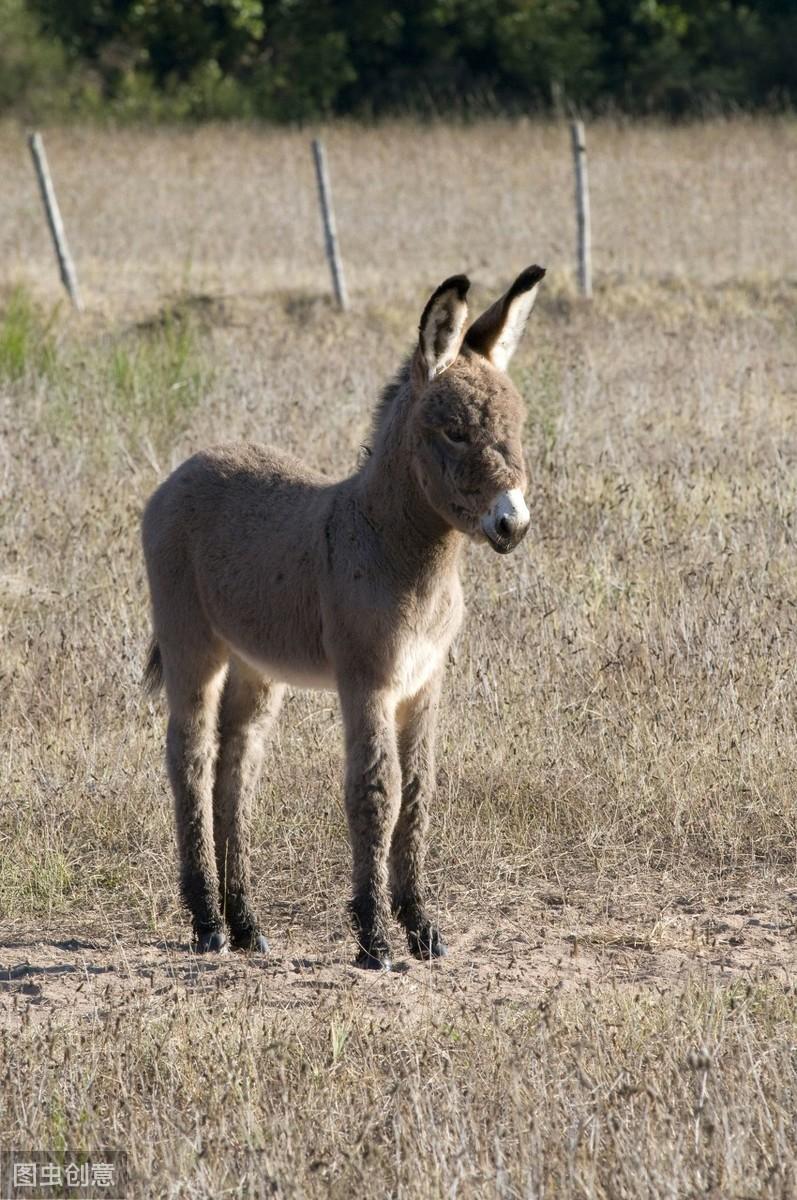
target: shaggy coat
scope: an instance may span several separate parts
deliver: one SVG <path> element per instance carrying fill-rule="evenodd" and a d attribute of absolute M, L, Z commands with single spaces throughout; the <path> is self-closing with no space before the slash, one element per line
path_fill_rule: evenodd
<path fill-rule="evenodd" d="M 445 954 L 445 946 L 428 913 L 424 877 L 428 807 L 434 783 L 435 720 L 445 656 L 464 616 L 458 564 L 466 537 L 487 543 L 502 554 L 516 547 L 529 524 L 522 445 L 523 405 L 505 370 L 526 323 L 544 270 L 531 266 L 466 333 L 468 280 L 460 275 L 445 281 L 432 296 L 421 317 L 417 349 L 383 396 L 375 416 L 372 454 L 355 475 L 334 484 L 286 454 L 254 444 L 229 445 L 197 454 L 179 467 L 154 493 L 143 516 L 143 542 L 151 593 L 154 635 L 146 678 L 152 690 L 164 681 L 168 700 L 167 764 L 175 801 L 182 895 L 192 917 L 195 947 L 204 952 L 234 947 L 268 950 L 251 902 L 248 843 L 249 816 L 266 737 L 277 715 L 285 686 L 338 689 L 346 735 L 345 796 L 353 858 L 351 911 L 360 966 L 390 968 L 389 919 L 391 909 L 406 931 L 411 951 L 423 959 Z"/>

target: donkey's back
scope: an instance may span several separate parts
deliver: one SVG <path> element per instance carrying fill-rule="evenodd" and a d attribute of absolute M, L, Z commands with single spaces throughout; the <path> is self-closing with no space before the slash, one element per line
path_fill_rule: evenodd
<path fill-rule="evenodd" d="M 266 676 L 301 686 L 331 686 L 322 640 L 318 567 L 323 555 L 323 534 L 336 487 L 291 456 L 264 446 L 245 443 L 219 447 L 195 455 L 177 468 L 152 496 L 143 517 L 143 544 L 151 586 L 155 635 L 164 657 L 164 641 L 173 645 L 182 662 L 197 644 L 224 644 L 223 658 L 230 650 Z"/>

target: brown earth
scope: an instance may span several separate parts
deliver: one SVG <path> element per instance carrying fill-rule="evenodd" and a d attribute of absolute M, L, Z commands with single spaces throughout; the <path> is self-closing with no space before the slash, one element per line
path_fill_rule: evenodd
<path fill-rule="evenodd" d="M 493 920 L 460 902 L 444 920 L 451 937 L 448 959 L 430 968 L 399 952 L 391 974 L 373 974 L 356 969 L 342 920 L 339 929 L 307 921 L 289 905 L 275 906 L 270 918 L 271 955 L 230 954 L 217 957 L 195 956 L 179 938 L 159 939 L 144 931 L 60 923 L 5 929 L 0 936 L 0 1019 L 8 1027 L 31 1021 L 74 1022 L 104 1020 L 126 1005 L 167 1006 L 179 995 L 211 996 L 228 991 L 237 1001 L 272 1009 L 324 1009 L 356 997 L 375 1011 L 387 1009 L 409 1016 L 432 1003 L 478 1007 L 538 1005 L 552 989 L 670 989 L 694 978 L 717 983 L 767 980 L 790 987 L 797 976 L 797 891 L 784 880 L 736 877 L 729 885 L 676 892 L 649 879 L 649 890 L 620 895 L 617 885 L 604 895 L 598 882 L 533 895 L 505 895 Z"/>

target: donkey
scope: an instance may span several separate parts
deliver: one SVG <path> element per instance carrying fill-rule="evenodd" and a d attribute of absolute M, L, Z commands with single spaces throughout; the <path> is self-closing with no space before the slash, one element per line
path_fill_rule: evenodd
<path fill-rule="evenodd" d="M 466 332 L 468 278 L 458 274 L 439 285 L 422 312 L 417 347 L 382 397 L 374 419 L 371 454 L 352 477 L 333 483 L 288 455 L 252 443 L 221 446 L 188 459 L 154 492 L 143 515 L 143 543 L 151 593 L 154 634 L 144 681 L 153 693 L 164 681 L 168 700 L 167 765 L 175 800 L 182 896 L 193 920 L 193 946 L 200 952 L 225 950 L 232 947 L 269 952 L 251 903 L 248 826 L 267 734 L 277 716 L 285 686 L 338 689 L 344 724 L 346 751 L 345 803 L 353 858 L 351 916 L 362 968 L 391 969 L 390 909 L 404 927 L 412 955 L 427 960 L 446 954 L 443 938 L 428 913 L 424 875 L 429 803 L 433 789 L 436 714 L 446 654 L 464 616 L 458 567 L 465 538 L 486 542 L 501 555 L 515 548 L 529 527 L 522 445 L 523 403 L 505 372 L 533 305 L 545 269 L 532 265 Z"/>

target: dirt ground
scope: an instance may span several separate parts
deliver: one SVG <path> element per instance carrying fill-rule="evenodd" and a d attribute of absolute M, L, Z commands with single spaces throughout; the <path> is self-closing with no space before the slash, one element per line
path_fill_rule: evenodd
<path fill-rule="evenodd" d="M 299 906 L 274 906 L 267 923 L 271 936 L 270 956 L 235 954 L 210 957 L 193 955 L 180 937 L 163 939 L 143 931 L 89 924 L 42 923 L 38 928 L 5 927 L 0 935 L 0 1018 L 6 1026 L 45 1021 L 65 1024 L 106 1019 L 121 1005 L 167 1006 L 178 996 L 228 993 L 262 1007 L 287 1010 L 332 1007 L 356 994 L 375 1010 L 398 1007 L 408 1017 L 433 1001 L 488 1010 L 498 1005 L 535 1005 L 555 989 L 667 989 L 695 977 L 718 983 L 770 980 L 789 987 L 797 975 L 797 890 L 792 879 L 736 877 L 679 894 L 651 878 L 647 889 L 624 895 L 616 884 L 603 894 L 599 884 L 504 897 L 494 915 L 457 903 L 448 914 L 449 956 L 430 968 L 399 952 L 392 973 L 376 974 L 356 969 L 342 918 L 337 929 L 320 919 L 304 922 Z"/>

